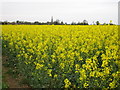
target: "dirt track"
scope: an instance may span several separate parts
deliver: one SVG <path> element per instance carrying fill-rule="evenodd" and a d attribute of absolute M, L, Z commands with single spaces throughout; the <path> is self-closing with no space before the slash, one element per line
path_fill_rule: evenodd
<path fill-rule="evenodd" d="M 19 75 L 18 78 L 14 78 L 9 74 L 7 73 L 9 69 L 9 68 L 2 65 L 2 74 L 4 77 L 3 82 L 5 82 L 9 87 L 10 88 L 31 88 L 27 85 L 22 84 L 20 85 L 21 78 L 20 80 Z M 2 64 L 5 64 L 7 59 L 6 55 L 5 57 L 4 55 L 2 58 L 3 63 L 2 61 Z"/>

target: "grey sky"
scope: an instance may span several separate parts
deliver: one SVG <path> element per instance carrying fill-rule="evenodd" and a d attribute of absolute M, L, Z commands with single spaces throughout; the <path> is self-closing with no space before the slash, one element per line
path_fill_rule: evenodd
<path fill-rule="evenodd" d="M 0 16 L 2 21 L 6 20 L 9 21 L 23 20 L 24 21 L 50 21 L 52 15 L 54 18 L 54 20 L 59 19 L 65 22 L 71 23 L 73 21 L 78 22 L 78 21 L 82 22 L 85 18 L 89 23 L 93 23 L 91 22 L 95 21 L 99 20 L 101 23 L 108 22 L 111 20 L 113 20 L 113 23 L 118 23 L 118 1 L 120 0 L 2 0 L 0 1 L 1 7 L 1 12 Z"/>

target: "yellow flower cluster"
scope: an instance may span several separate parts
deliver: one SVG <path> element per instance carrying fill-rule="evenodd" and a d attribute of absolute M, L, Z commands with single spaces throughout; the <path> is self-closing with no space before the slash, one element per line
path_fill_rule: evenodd
<path fill-rule="evenodd" d="M 43 67 L 43 65 L 35 62 L 33 63 L 36 65 L 36 69 L 39 69 Z"/>
<path fill-rule="evenodd" d="M 71 82 L 67 79 L 64 80 L 65 86 L 65 88 L 68 88 L 71 84 Z"/>

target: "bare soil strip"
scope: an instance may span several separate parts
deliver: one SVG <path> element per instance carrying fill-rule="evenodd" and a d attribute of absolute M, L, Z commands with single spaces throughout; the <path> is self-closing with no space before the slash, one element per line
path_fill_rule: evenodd
<path fill-rule="evenodd" d="M 18 78 L 14 78 L 9 74 L 7 73 L 9 69 L 9 68 L 2 65 L 2 75 L 4 76 L 3 81 L 4 82 L 10 87 L 8 88 L 31 88 L 29 86 L 24 84 L 20 84 L 21 79 L 18 75 Z M 7 57 L 5 56 L 2 57 L 3 64 L 5 64 L 5 63 L 7 59 Z"/>

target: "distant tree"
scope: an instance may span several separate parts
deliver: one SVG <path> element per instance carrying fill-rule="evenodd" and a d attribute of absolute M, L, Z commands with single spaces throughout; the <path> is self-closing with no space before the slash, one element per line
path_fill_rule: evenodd
<path fill-rule="evenodd" d="M 64 25 L 63 21 L 61 21 L 61 25 Z"/>
<path fill-rule="evenodd" d="M 2 21 L 2 25 L 6 25 L 10 23 L 8 21 L 4 21 L 3 23 Z"/>
<path fill-rule="evenodd" d="M 54 25 L 60 25 L 60 20 L 58 19 L 52 23 L 54 23 Z"/>
<path fill-rule="evenodd" d="M 103 23 L 103 25 L 109 25 L 107 23 Z"/>
<path fill-rule="evenodd" d="M 103 23 L 103 25 L 106 25 L 106 23 Z"/>
<path fill-rule="evenodd" d="M 72 22 L 71 25 L 76 25 L 76 22 Z"/>
<path fill-rule="evenodd" d="M 19 19 L 18 21 L 17 19 L 16 24 L 20 24 Z"/>
<path fill-rule="evenodd" d="M 113 21 L 111 19 L 109 24 L 111 25 L 115 25 L 111 22 Z"/>
<path fill-rule="evenodd" d="M 83 20 L 83 25 L 88 25 L 88 21 L 87 20 Z"/>
<path fill-rule="evenodd" d="M 52 23 L 48 21 L 47 20 L 47 25 L 50 25 Z"/>
<path fill-rule="evenodd" d="M 81 21 L 81 25 L 84 25 L 83 21 L 82 23 Z"/>
<path fill-rule="evenodd" d="M 96 21 L 96 25 L 100 25 L 99 21 Z"/>
<path fill-rule="evenodd" d="M 14 25 L 17 23 L 13 22 L 10 24 Z"/>
<path fill-rule="evenodd" d="M 37 21 L 35 21 L 34 24 L 36 25 L 40 25 L 41 23 Z"/>
<path fill-rule="evenodd" d="M 94 21 L 93 20 L 93 25 L 95 25 Z"/>
<path fill-rule="evenodd" d="M 77 25 L 81 25 L 80 21 L 79 23 L 78 21 Z"/>
<path fill-rule="evenodd" d="M 84 25 L 84 23 L 82 22 L 78 22 L 77 25 Z"/>
<path fill-rule="evenodd" d="M 66 21 L 65 24 L 66 25 L 68 25 Z"/>

